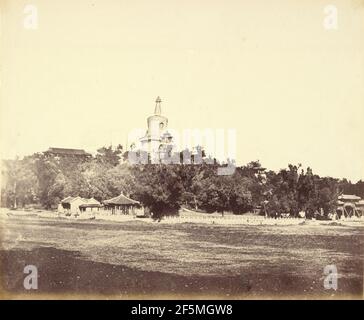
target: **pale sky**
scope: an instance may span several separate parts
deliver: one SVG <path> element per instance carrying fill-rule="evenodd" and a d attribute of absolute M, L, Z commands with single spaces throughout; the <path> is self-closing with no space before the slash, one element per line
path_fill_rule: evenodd
<path fill-rule="evenodd" d="M 290 163 L 313 167 L 314 172 L 322 176 L 345 177 L 355 182 L 364 177 L 364 0 L 331 1 L 313 0 L 224 0 L 135 0 L 0 0 L 1 8 L 1 129 L 0 133 L 2 158 L 22 156 L 53 147 L 81 148 L 91 152 L 104 145 L 124 143 L 130 130 L 146 127 L 146 118 L 153 112 L 155 98 L 159 95 L 163 100 L 162 111 L 169 119 L 169 126 L 177 131 L 189 128 L 235 128 L 237 132 L 237 163 L 242 164 L 259 159 L 265 167 L 275 170 L 286 167 Z M 337 9 L 337 29 L 328 30 L 324 28 L 324 7 L 333 4 Z M 30 14 L 23 11 L 27 4 L 34 5 L 38 11 L 38 25 L 36 29 L 24 28 L 24 19 Z"/>

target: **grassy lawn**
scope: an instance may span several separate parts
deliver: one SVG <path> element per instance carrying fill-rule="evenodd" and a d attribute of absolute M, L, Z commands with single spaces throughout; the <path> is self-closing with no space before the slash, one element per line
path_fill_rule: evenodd
<path fill-rule="evenodd" d="M 312 297 L 319 296 L 324 298 L 361 297 L 363 292 L 364 228 L 335 225 L 255 226 L 219 226 L 196 224 L 177 224 L 173 225 L 135 221 L 121 223 L 102 221 L 84 221 L 53 219 L 42 219 L 33 217 L 0 218 L 1 249 L 0 253 L 2 284 L 7 292 L 26 295 L 45 294 L 112 295 L 116 298 L 129 298 L 139 296 L 147 298 L 167 297 L 180 298 L 187 296 L 229 298 Z M 23 288 L 23 267 L 29 264 L 37 266 L 39 273 L 39 290 L 30 292 Z M 338 291 L 324 289 L 323 282 L 325 277 L 324 266 L 335 264 L 339 272 Z"/>

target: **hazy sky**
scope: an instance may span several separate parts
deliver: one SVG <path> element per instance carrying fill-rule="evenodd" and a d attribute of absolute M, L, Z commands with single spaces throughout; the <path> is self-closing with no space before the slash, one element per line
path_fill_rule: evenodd
<path fill-rule="evenodd" d="M 264 166 L 275 170 L 286 167 L 288 163 L 301 163 L 323 176 L 346 177 L 355 181 L 364 177 L 364 1 L 278 0 L 271 1 L 261 0 L 189 0 L 185 1 L 137 0 L 1 0 L 1 149 L 3 159 L 45 150 L 50 146 L 80 148 L 93 152 L 100 146 L 119 143 L 125 144 L 128 131 L 146 127 L 146 117 L 153 112 L 155 99 L 159 94 L 163 100 L 162 111 L 169 119 L 169 126 L 178 130 L 189 128 L 237 128 L 237 162 L 241 164 L 259 159 Z M 338 21 L 337 30 L 328 30 L 323 27 L 325 5 L 336 5 Z M 23 23 L 28 14 L 23 12 L 28 3 L 38 8 L 38 29 L 26 29 Z"/>

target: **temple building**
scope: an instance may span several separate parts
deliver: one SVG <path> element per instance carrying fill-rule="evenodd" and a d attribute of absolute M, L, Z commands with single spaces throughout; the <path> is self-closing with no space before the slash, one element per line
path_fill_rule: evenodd
<path fill-rule="evenodd" d="M 342 194 L 338 197 L 337 206 L 337 212 L 339 216 L 349 217 L 354 216 L 359 216 L 363 215 L 363 200 L 359 197 L 355 195 Z"/>
<path fill-rule="evenodd" d="M 162 99 L 157 96 L 154 114 L 147 118 L 147 129 L 146 134 L 140 139 L 141 151 L 147 152 L 149 161 L 159 161 L 166 156 L 171 156 L 175 148 L 172 135 L 167 131 L 168 123 L 168 118 L 162 115 L 161 106 Z"/>
<path fill-rule="evenodd" d="M 47 151 L 43 152 L 44 155 L 48 157 L 63 158 L 87 159 L 92 157 L 92 155 L 84 150 L 83 149 L 79 149 L 61 148 L 50 147 Z"/>

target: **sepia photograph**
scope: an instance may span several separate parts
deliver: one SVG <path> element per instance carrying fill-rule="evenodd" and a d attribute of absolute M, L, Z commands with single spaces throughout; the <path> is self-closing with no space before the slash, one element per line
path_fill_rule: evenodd
<path fill-rule="evenodd" d="M 364 0 L 272 0 L 185 0 L 0 0 L 0 300 L 141 300 L 128 311 L 129 315 L 151 315 L 165 318 L 170 314 L 185 315 L 210 314 L 231 315 L 232 307 L 223 300 L 363 300 L 364 292 Z M 172 310 L 144 305 L 142 300 L 222 300 L 221 304 L 179 305 Z"/>

